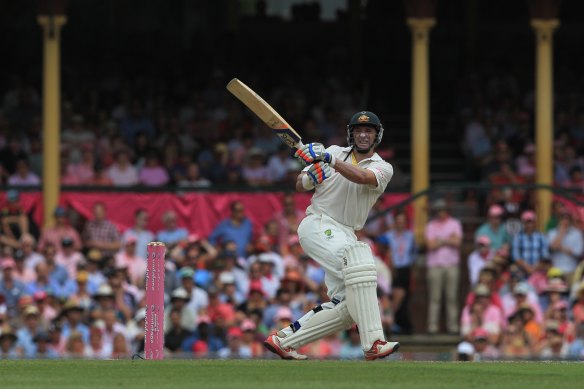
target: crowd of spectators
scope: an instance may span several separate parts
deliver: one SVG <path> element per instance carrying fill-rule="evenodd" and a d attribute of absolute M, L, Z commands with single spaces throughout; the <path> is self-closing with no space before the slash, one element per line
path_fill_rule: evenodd
<path fill-rule="evenodd" d="M 136 210 L 134 226 L 125 231 L 119 231 L 107 218 L 108 211 L 101 202 L 94 205 L 92 216 L 79 231 L 70 224 L 71 209 L 59 207 L 54 211 L 55 225 L 34 235 L 31 221 L 19 206 L 18 194 L 11 190 L 9 205 L 2 212 L 0 299 L 0 358 L 126 358 L 143 351 L 145 307 L 144 280 L 147 266 L 146 243 L 154 240 L 164 242 L 167 247 L 165 294 L 166 307 L 164 320 L 165 348 L 169 356 L 186 357 L 245 358 L 266 356 L 262 343 L 270 332 L 286 326 L 319 303 L 328 301 L 322 268 L 304 254 L 295 231 L 304 214 L 296 208 L 293 195 L 284 196 L 281 212 L 263 226 L 261 234 L 257 235 L 242 203 L 238 200 L 230 204 L 230 216 L 217 225 L 209 237 L 198 236 L 178 225 L 176 215 L 170 210 L 163 215 L 163 229 L 155 232 L 149 231 L 148 212 L 143 209 Z M 363 358 L 357 330 L 353 328 L 301 349 L 314 358 Z M 380 294 L 385 332 L 390 333 L 393 322 L 391 303 L 391 277 L 387 262 L 378 257 Z M 377 223 L 377 230 L 386 228 L 384 223 Z"/>

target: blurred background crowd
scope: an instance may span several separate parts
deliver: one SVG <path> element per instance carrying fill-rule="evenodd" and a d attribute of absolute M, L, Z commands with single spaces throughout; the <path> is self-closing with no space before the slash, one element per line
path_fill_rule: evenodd
<path fill-rule="evenodd" d="M 40 188 L 42 167 L 41 41 L 34 6 L 0 1 L 0 46 L 14 58 L 0 75 L 0 183 L 3 195 L 0 223 L 0 358 L 126 358 L 144 350 L 144 282 L 147 242 L 160 240 L 167 245 L 165 296 L 165 348 L 176 357 L 248 358 L 265 356 L 261 343 L 270 332 L 285 326 L 327 298 L 323 269 L 303 252 L 295 232 L 305 213 L 289 194 L 300 168 L 285 145 L 224 88 L 229 79 L 237 76 L 258 91 L 309 141 L 345 145 L 347 118 L 364 107 L 378 113 L 386 129 L 378 153 L 395 167 L 389 191 L 409 191 L 410 151 L 410 37 L 402 2 L 362 1 L 356 31 L 349 11 L 334 1 L 297 4 L 279 12 L 270 9 L 276 2 L 240 1 L 236 19 L 226 10 L 228 1 L 200 2 L 139 2 L 70 2 L 63 32 L 60 181 L 64 188 L 149 191 L 282 190 L 282 210 L 264 225 L 254 225 L 242 201 L 229 204 L 229 216 L 204 237 L 184 227 L 171 209 L 154 222 L 146 209 L 136 209 L 131 227 L 121 231 L 108 217 L 118 211 L 96 202 L 88 219 L 67 207 L 54 209 L 54 227 L 39 226 L 21 204 L 21 192 Z M 536 228 L 535 191 L 520 187 L 449 194 L 431 202 L 424 240 L 415 243 L 410 207 L 398 208 L 371 220 L 359 234 L 376 255 L 380 309 L 385 333 L 395 339 L 412 334 L 451 334 L 457 339 L 459 359 L 528 358 L 584 358 L 584 314 L 583 209 L 564 199 L 554 203 L 553 215 L 542 232 Z M 535 175 L 533 49 L 527 9 L 522 2 L 438 1 L 436 26 L 432 31 L 431 80 L 431 183 L 441 182 L 438 167 L 470 184 L 531 184 Z M 564 2 L 558 34 L 554 94 L 554 185 L 569 194 L 580 196 L 584 190 L 584 79 L 582 75 L 581 24 L 573 2 Z M 317 358 L 363 358 L 356 327 L 298 350 Z M 270 46 L 283 50 L 276 61 Z M 371 214 L 386 210 L 379 201 Z"/>

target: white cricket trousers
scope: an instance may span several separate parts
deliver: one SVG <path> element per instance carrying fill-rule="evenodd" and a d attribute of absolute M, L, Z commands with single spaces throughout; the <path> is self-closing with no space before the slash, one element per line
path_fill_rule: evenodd
<path fill-rule="evenodd" d="M 303 219 L 298 228 L 298 234 L 301 245 L 306 254 L 320 264 L 325 271 L 325 283 L 328 289 L 327 294 L 331 300 L 335 298 L 340 301 L 345 300 L 345 283 L 342 271 L 343 267 L 343 258 L 346 249 L 356 243 L 357 238 L 352 228 L 337 222 L 329 216 L 323 215 L 309 215 Z"/>

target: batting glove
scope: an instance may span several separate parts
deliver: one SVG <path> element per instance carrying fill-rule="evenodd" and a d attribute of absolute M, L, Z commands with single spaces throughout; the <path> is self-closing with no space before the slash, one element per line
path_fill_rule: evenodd
<path fill-rule="evenodd" d="M 307 171 L 307 175 L 312 181 L 313 185 L 318 185 L 325 181 L 326 179 L 330 177 L 331 173 L 330 166 L 326 163 L 321 161 L 317 161 L 317 162 L 311 165 Z"/>
<path fill-rule="evenodd" d="M 335 156 L 327 152 L 323 144 L 319 143 L 309 143 L 298 149 L 295 153 L 295 157 L 299 159 L 303 163 L 307 166 L 312 164 L 317 161 L 322 161 L 330 165 L 330 166 L 334 166 L 336 160 Z"/>

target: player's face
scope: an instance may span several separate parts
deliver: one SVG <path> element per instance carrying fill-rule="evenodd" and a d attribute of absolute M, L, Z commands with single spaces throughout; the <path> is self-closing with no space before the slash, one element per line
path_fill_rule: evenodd
<path fill-rule="evenodd" d="M 357 126 L 353 128 L 353 136 L 355 144 L 358 149 L 368 149 L 373 146 L 375 141 L 377 132 L 376 132 L 375 128 L 368 126 Z"/>

